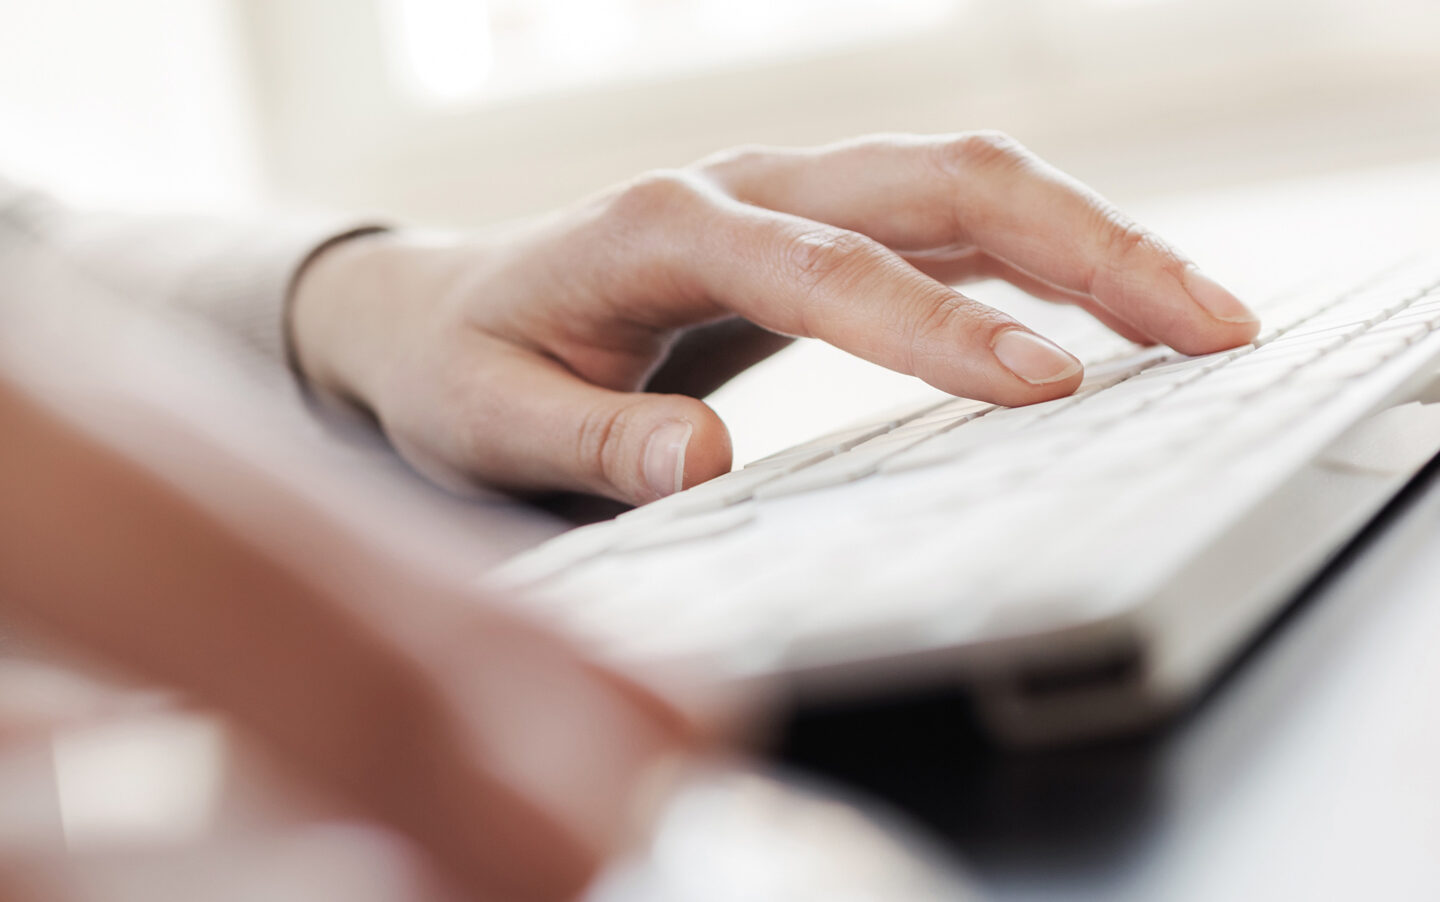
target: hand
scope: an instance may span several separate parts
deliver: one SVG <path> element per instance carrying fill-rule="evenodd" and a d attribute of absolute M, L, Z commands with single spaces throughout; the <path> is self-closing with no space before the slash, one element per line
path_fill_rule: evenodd
<path fill-rule="evenodd" d="M 732 463 L 727 429 L 698 396 L 784 344 L 785 336 L 811 336 L 955 394 L 1013 406 L 1073 392 L 1083 376 L 1079 361 L 1009 317 L 946 286 L 971 279 L 999 276 L 1040 297 L 1080 306 L 1127 338 L 1201 354 L 1244 343 L 1258 332 L 1258 319 L 1243 303 L 1154 235 L 1129 221 L 1104 200 L 1003 136 L 979 133 L 939 138 L 878 137 L 804 151 L 757 149 L 722 154 L 683 170 L 650 174 L 549 219 L 485 240 L 421 240 L 401 235 L 378 235 L 339 243 L 314 259 L 297 284 L 290 326 L 300 369 L 319 394 L 359 404 L 373 413 L 400 453 L 433 480 L 460 490 L 478 481 L 524 490 L 569 489 L 643 503 L 726 472 Z"/>
<path fill-rule="evenodd" d="M 347 803 L 347 809 L 410 838 L 473 898 L 556 900 L 573 898 L 604 859 L 641 834 L 645 801 L 654 802 L 676 760 L 706 742 L 722 711 L 667 680 L 665 696 L 502 606 L 486 606 L 474 591 L 427 574 L 388 552 L 384 542 L 363 541 L 262 474 L 174 427 L 157 434 L 170 450 L 202 469 L 208 494 L 203 503 L 51 415 L 0 381 L 0 582 L 0 620 L 9 632 L 41 636 L 187 693 L 249 729 L 300 776 Z"/>

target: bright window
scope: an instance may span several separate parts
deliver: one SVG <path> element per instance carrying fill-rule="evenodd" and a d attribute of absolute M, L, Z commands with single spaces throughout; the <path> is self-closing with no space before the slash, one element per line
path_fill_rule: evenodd
<path fill-rule="evenodd" d="M 949 18 L 964 0 L 382 0 L 392 65 L 403 86 L 420 101 L 443 103 L 528 94 L 665 75 L 671 76 L 857 46 L 930 27 Z"/>

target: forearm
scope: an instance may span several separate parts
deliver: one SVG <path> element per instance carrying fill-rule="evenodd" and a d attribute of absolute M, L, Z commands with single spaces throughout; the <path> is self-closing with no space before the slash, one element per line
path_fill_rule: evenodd
<path fill-rule="evenodd" d="M 375 229 L 365 224 L 324 220 L 306 221 L 237 222 L 175 215 L 145 216 L 77 211 L 40 192 L 26 190 L 0 179 L 0 252 L 49 258 L 131 303 L 206 321 L 250 350 L 261 353 L 277 364 L 288 364 L 287 301 L 296 276 L 311 256 L 329 242 Z M 24 269 L 12 268 L 7 278 Z"/>

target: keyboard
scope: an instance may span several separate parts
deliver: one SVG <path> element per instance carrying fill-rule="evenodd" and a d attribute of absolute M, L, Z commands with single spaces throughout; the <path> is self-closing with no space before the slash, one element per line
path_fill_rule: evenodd
<path fill-rule="evenodd" d="M 954 685 L 971 693 L 988 728 L 1007 742 L 1047 744 L 1142 728 L 1191 700 L 1440 449 L 1440 420 L 1426 394 L 1440 358 L 1440 258 L 1409 260 L 1347 286 L 1298 289 L 1260 306 L 1264 328 L 1252 344 L 1202 357 L 1131 345 L 1087 364 L 1085 380 L 1072 396 L 1014 409 L 957 397 L 929 402 L 816 438 L 605 522 L 573 530 L 507 563 L 489 579 L 524 594 L 544 615 L 611 654 L 702 660 L 729 679 L 779 684 L 797 707 Z"/>

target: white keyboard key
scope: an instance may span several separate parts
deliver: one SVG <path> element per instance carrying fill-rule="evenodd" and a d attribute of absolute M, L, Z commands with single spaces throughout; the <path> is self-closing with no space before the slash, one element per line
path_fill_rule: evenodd
<path fill-rule="evenodd" d="M 1033 457 L 1017 455 L 994 454 L 978 459 L 963 458 L 936 472 L 933 477 L 936 503 L 953 504 L 956 499 L 971 499 L 1002 494 L 1017 481 L 1017 477 L 1035 470 L 1040 465 Z"/>
<path fill-rule="evenodd" d="M 1255 394 L 1276 383 L 1299 367 L 1286 363 L 1265 367 L 1258 366 L 1238 371 L 1223 370 L 1206 379 L 1198 381 L 1179 390 L 1174 399 L 1176 403 L 1190 403 L 1222 399 L 1239 399 Z"/>
<path fill-rule="evenodd" d="M 1345 352 L 1371 353 L 1379 360 L 1387 359 L 1409 347 L 1419 335 L 1407 330 L 1401 330 L 1388 332 L 1377 332 L 1373 330 L 1355 338 L 1344 347 Z"/>
<path fill-rule="evenodd" d="M 1137 420 L 1134 427 L 1147 434 L 1170 435 L 1181 438 L 1202 430 L 1223 425 L 1222 421 L 1238 412 L 1243 401 L 1230 396 L 1208 397 L 1198 395 L 1188 398 L 1178 394 L 1174 398 L 1149 410 L 1143 419 Z M 1124 440 L 1125 432 L 1119 432 L 1119 440 Z M 1110 441 L 1116 440 L 1113 434 L 1105 440 Z"/>
<path fill-rule="evenodd" d="M 1082 394 L 1111 387 L 1148 369 L 1178 360 L 1182 356 L 1167 348 L 1156 347 L 1138 354 L 1092 366 L 1087 366 L 1081 384 L 1077 389 L 1076 394 Z"/>
<path fill-rule="evenodd" d="M 1055 424 L 1071 428 L 1083 426 L 1097 427 L 1117 421 L 1142 409 L 1154 399 L 1167 393 L 1174 387 L 1152 383 L 1151 392 L 1135 392 L 1113 395 L 1106 393 L 1077 405 L 1055 420 Z"/>
<path fill-rule="evenodd" d="M 760 500 L 835 486 L 854 481 L 876 472 L 882 463 L 924 439 L 923 435 L 915 435 L 903 440 L 885 441 L 885 436 L 761 486 L 755 491 L 755 497 Z"/>
<path fill-rule="evenodd" d="M 995 409 L 996 405 L 986 402 L 963 398 L 956 398 L 932 409 L 923 415 L 907 422 L 903 428 L 913 428 L 925 425 L 936 425 L 970 419 Z"/>
<path fill-rule="evenodd" d="M 997 469 L 1004 468 L 1017 469 L 1043 466 L 1092 438 L 1094 431 L 1082 425 L 1074 428 L 1035 430 L 1008 442 L 998 443 L 978 450 L 966 458 L 966 467 Z"/>
<path fill-rule="evenodd" d="M 1301 375 L 1306 381 L 1318 383 L 1347 381 L 1370 373 L 1386 360 L 1388 355 L 1378 353 L 1371 349 L 1346 347 L 1336 350 L 1303 370 Z"/>
<path fill-rule="evenodd" d="M 1432 288 L 1423 295 L 1416 299 L 1405 308 L 1408 310 L 1421 310 L 1425 309 L 1436 310 L 1440 310 L 1440 285 Z"/>
<path fill-rule="evenodd" d="M 871 441 L 897 442 L 907 439 L 923 439 L 935 436 L 954 429 L 977 418 L 972 415 L 946 421 L 932 422 L 918 422 L 909 424 L 882 436 L 877 437 Z"/>
<path fill-rule="evenodd" d="M 999 422 L 1029 424 L 1057 414 L 1083 399 L 1079 396 L 1073 394 L 1051 400 L 1018 407 L 999 407 L 986 415 L 983 419 L 993 424 Z"/>
<path fill-rule="evenodd" d="M 1130 379 L 1115 386 L 1086 402 L 1087 404 L 1114 398 L 1126 398 L 1144 401 L 1152 401 L 1164 396 L 1178 387 L 1191 381 L 1189 378 L 1172 378 L 1164 379 L 1141 380 L 1137 378 Z"/>
<path fill-rule="evenodd" d="M 1234 362 L 1227 367 L 1228 372 L 1244 372 L 1255 368 L 1266 369 L 1281 367 L 1292 369 L 1302 366 L 1320 357 L 1329 347 L 1338 346 L 1339 341 L 1327 343 L 1301 343 L 1286 345 L 1272 343 L 1251 356 Z"/>
<path fill-rule="evenodd" d="M 612 638 L 607 644 L 616 654 L 649 658 L 711 659 L 733 671 L 764 665 L 778 657 L 785 637 L 793 632 L 789 624 L 806 608 L 795 601 L 844 596 L 843 567 L 817 567 L 810 561 L 782 562 L 778 567 L 741 569 L 732 567 L 722 588 L 693 593 L 688 597 L 672 597 L 659 616 L 645 621 L 645 629 L 636 629 L 637 615 L 613 611 L 592 617 L 592 632 L 605 632 Z"/>
<path fill-rule="evenodd" d="M 595 557 L 608 550 L 623 538 L 625 531 L 615 520 L 572 529 L 550 540 L 540 547 L 521 554 L 500 565 L 485 578 L 489 584 L 502 588 L 522 588 L 552 577 L 581 562 Z"/>
<path fill-rule="evenodd" d="M 890 430 L 896 424 L 888 420 L 868 425 L 844 429 L 758 459 L 745 466 L 750 467 L 773 462 L 793 456 L 800 457 L 810 455 L 829 456 L 826 452 L 837 453 Z"/>
<path fill-rule="evenodd" d="M 1432 303 L 1427 300 L 1414 305 L 1399 313 L 1388 321 L 1388 324 L 1400 325 L 1419 324 L 1429 327 L 1433 327 L 1440 323 L 1440 303 Z"/>
<path fill-rule="evenodd" d="M 784 477 L 790 473 L 833 455 L 815 452 L 813 457 L 802 456 L 790 457 L 724 474 L 690 489 L 647 504 L 619 516 L 616 522 L 629 522 L 641 520 L 665 520 L 718 510 L 748 500 L 759 487 Z"/>
<path fill-rule="evenodd" d="M 881 472 L 893 472 L 951 462 L 962 456 L 967 452 L 1018 431 L 1029 423 L 1020 418 L 1006 418 L 990 419 L 995 414 L 990 414 L 928 439 L 883 462 L 880 466 Z"/>
<path fill-rule="evenodd" d="M 1370 329 L 1360 340 L 1367 340 L 1383 336 L 1393 336 L 1403 340 L 1408 344 L 1412 344 L 1430 333 L 1432 329 L 1422 322 L 1398 322 L 1390 321 Z"/>
<path fill-rule="evenodd" d="M 919 515 L 938 510 L 949 513 L 974 506 L 1005 494 L 1012 487 L 1014 475 L 1028 471 L 1005 466 L 984 470 L 964 464 L 939 465 L 925 474 L 925 479 L 918 481 L 904 479 L 904 472 L 888 473 L 883 468 L 871 485 L 884 490 L 868 502 L 865 513 L 878 523 L 893 524 L 909 524 Z"/>
<path fill-rule="evenodd" d="M 1207 355 L 1181 358 L 1176 361 L 1155 366 L 1133 377 L 1135 383 L 1144 383 L 1156 380 L 1174 380 L 1178 382 L 1200 377 L 1210 371 L 1231 361 L 1243 353 L 1238 349 Z"/>
<path fill-rule="evenodd" d="M 867 445 L 876 442 L 896 442 L 908 439 L 918 439 L 933 436 L 957 427 L 975 417 L 969 416 L 946 421 L 935 421 L 931 422 L 919 421 L 905 425 L 875 438 L 863 444 Z"/>
<path fill-rule="evenodd" d="M 1297 297 L 1275 308 L 1267 308 L 1261 311 L 1262 321 L 1262 329 L 1253 342 L 1259 347 L 1286 333 L 1317 312 L 1313 295 L 1307 294 Z"/>
<path fill-rule="evenodd" d="M 1350 318 L 1317 317 L 1299 325 L 1284 337 L 1272 343 L 1272 347 L 1285 347 L 1296 346 L 1323 340 L 1342 342 L 1364 330 L 1370 323 L 1358 322 Z"/>
<path fill-rule="evenodd" d="M 1116 462 L 1128 462 L 1131 467 L 1142 467 L 1152 460 L 1163 460 L 1170 451 L 1184 444 L 1187 440 L 1203 431 L 1205 425 L 1199 419 L 1186 415 L 1177 415 L 1164 428 L 1158 421 L 1153 429 L 1149 423 L 1139 422 L 1114 430 L 1101 442 L 1086 451 L 1110 455 Z"/>
<path fill-rule="evenodd" d="M 838 574 L 846 590 L 826 596 L 826 603 L 802 606 L 790 626 L 793 636 L 785 649 L 785 660 L 793 665 L 810 664 L 843 657 L 865 647 L 900 647 L 920 641 L 926 634 L 942 629 L 951 634 L 989 619 L 993 608 L 992 595 L 979 589 L 985 581 L 981 574 L 1034 565 L 1034 548 L 1046 548 L 1051 536 L 1071 530 L 1083 511 L 1069 502 L 1070 495 L 1045 492 L 1020 492 L 946 510 L 936 505 L 911 520 L 891 549 L 889 565 L 881 570 L 855 566 Z"/>
<path fill-rule="evenodd" d="M 1308 374 L 1303 373 L 1273 388 L 1265 397 L 1259 407 L 1279 411 L 1295 411 L 1304 412 L 1321 403 L 1333 399 L 1339 389 L 1333 384 L 1308 378 Z M 1246 413 L 1251 411 L 1247 406 Z"/>
<path fill-rule="evenodd" d="M 1414 296 L 1406 297 L 1400 294 L 1392 293 L 1388 294 L 1361 293 L 1340 301 L 1316 315 L 1316 319 L 1325 319 L 1361 322 L 1377 319 L 1382 319 L 1402 308 L 1412 300 Z"/>
<path fill-rule="evenodd" d="M 683 518 L 661 529 L 638 530 L 620 538 L 609 550 L 613 553 L 634 552 L 718 535 L 751 523 L 755 518 L 755 507 L 753 503 L 743 503 Z"/>

